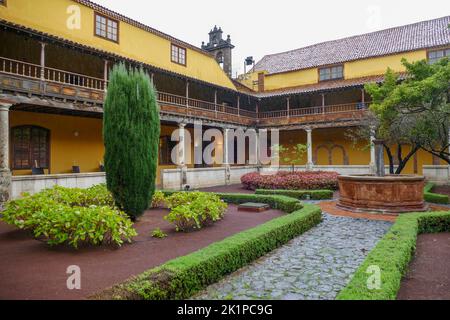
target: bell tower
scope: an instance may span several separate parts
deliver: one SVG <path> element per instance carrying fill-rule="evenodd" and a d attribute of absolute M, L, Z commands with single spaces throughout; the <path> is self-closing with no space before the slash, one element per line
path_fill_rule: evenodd
<path fill-rule="evenodd" d="M 223 37 L 223 30 L 219 27 L 215 26 L 209 33 L 209 41 L 206 45 L 203 41 L 202 44 L 202 49 L 211 53 L 215 56 L 216 60 L 222 67 L 225 72 L 230 77 L 232 77 L 232 49 L 235 47 L 231 43 L 230 35 L 228 35 L 226 41 Z"/>

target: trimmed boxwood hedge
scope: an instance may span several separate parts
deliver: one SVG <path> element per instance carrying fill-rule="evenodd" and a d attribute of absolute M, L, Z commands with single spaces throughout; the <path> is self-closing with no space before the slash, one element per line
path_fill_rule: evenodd
<path fill-rule="evenodd" d="M 305 200 L 309 198 L 311 200 L 316 200 L 333 199 L 333 190 L 272 190 L 262 189 L 258 189 L 254 192 L 257 194 L 268 195 L 282 195 L 294 198 L 301 200 Z"/>
<path fill-rule="evenodd" d="M 140 275 L 129 280 L 124 283 L 113 287 L 94 297 L 98 299 L 141 299 L 152 300 L 185 299 L 190 297 L 207 286 L 218 281 L 224 276 L 237 270 L 282 245 L 321 222 L 322 218 L 321 211 L 317 206 L 307 204 L 302 209 L 272 220 L 256 227 L 236 234 L 221 241 L 212 244 L 196 252 L 172 260 L 160 266 L 147 271 Z M 237 201 L 235 197 L 228 197 Z"/>
<path fill-rule="evenodd" d="M 277 209 L 289 213 L 293 212 L 302 208 L 303 204 L 297 199 L 293 197 L 289 197 L 284 195 L 275 195 L 271 194 L 267 195 L 258 194 L 224 193 L 215 193 L 223 200 L 228 203 L 236 204 L 240 204 L 248 202 L 255 202 L 268 204 L 272 209 Z M 167 196 L 180 191 L 162 191 Z"/>
<path fill-rule="evenodd" d="M 223 200 L 228 203 L 239 204 L 250 202 L 255 202 L 268 204 L 273 209 L 277 209 L 283 211 L 287 213 L 291 213 L 302 208 L 303 204 L 297 199 L 290 197 L 282 195 L 269 195 L 247 194 L 237 194 L 217 193 L 221 198 Z"/>
<path fill-rule="evenodd" d="M 431 183 L 426 184 L 426 185 L 424 189 L 424 197 L 425 201 L 432 203 L 441 204 L 449 204 L 449 196 L 447 195 L 438 194 L 434 193 L 431 192 L 435 184 Z"/>
<path fill-rule="evenodd" d="M 359 268 L 348 285 L 338 294 L 337 299 L 344 300 L 390 300 L 395 299 L 400 288 L 402 277 L 406 272 L 415 250 L 416 245 L 417 235 L 423 233 L 429 233 L 446 232 L 450 231 L 450 212 L 430 212 L 426 213 L 411 213 L 400 215 L 389 231 L 369 254 L 363 263 Z M 371 274 L 366 272 L 370 266 L 379 266 L 381 273 L 381 289 L 371 289 L 367 288 L 367 281 Z"/>

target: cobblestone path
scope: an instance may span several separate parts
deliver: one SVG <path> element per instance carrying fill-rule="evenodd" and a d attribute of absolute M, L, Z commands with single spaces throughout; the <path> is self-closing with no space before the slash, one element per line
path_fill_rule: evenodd
<path fill-rule="evenodd" d="M 288 300 L 319 299 L 334 299 L 338 293 L 349 281 L 368 253 L 388 230 L 392 224 L 388 222 L 332 216 L 324 213 L 324 219 L 322 223 L 282 247 L 263 257 L 246 267 L 228 276 L 219 282 L 210 286 L 193 299 L 284 299 Z"/>

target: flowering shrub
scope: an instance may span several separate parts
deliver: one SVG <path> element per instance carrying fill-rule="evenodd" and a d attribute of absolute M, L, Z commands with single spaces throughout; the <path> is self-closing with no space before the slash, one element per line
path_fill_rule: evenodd
<path fill-rule="evenodd" d="M 153 195 L 151 203 L 151 208 L 161 208 L 166 206 L 166 201 L 165 196 L 163 192 L 159 190 L 157 190 Z"/>
<path fill-rule="evenodd" d="M 222 219 L 228 206 L 220 197 L 212 193 L 194 192 L 178 192 L 166 198 L 166 203 L 171 212 L 164 218 L 168 221 L 174 224 L 177 231 L 190 231 L 196 229 L 200 229 L 207 225 Z"/>
<path fill-rule="evenodd" d="M 137 234 L 128 216 L 113 206 L 114 201 L 104 185 L 99 185 L 88 189 L 68 188 L 56 186 L 33 195 L 24 194 L 23 198 L 8 202 L 5 209 L 2 213 L 2 220 L 21 229 L 31 230 L 36 238 L 44 239 L 49 245 L 68 244 L 76 248 L 81 243 L 87 243 L 96 245 L 103 244 L 110 244 L 121 245 L 125 241 L 131 241 L 131 238 Z"/>
<path fill-rule="evenodd" d="M 250 190 L 263 189 L 302 190 L 329 189 L 334 190 L 338 189 L 338 183 L 337 178 L 339 174 L 335 172 L 312 171 L 300 172 L 287 172 L 281 171 L 272 175 L 262 175 L 259 173 L 249 173 L 241 177 L 241 182 L 245 188 Z"/>

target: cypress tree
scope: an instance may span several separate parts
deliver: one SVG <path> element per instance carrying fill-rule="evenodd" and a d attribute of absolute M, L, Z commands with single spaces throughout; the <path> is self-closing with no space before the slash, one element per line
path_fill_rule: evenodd
<path fill-rule="evenodd" d="M 156 93 L 154 87 L 149 78 L 142 70 L 136 70 L 128 71 L 124 64 L 115 65 L 111 73 L 104 107 L 103 130 L 103 137 L 105 148 L 105 157 L 104 162 L 106 174 L 107 188 L 111 192 L 118 207 L 125 212 L 134 220 L 147 209 L 155 191 L 156 172 L 158 163 L 158 152 L 160 128 L 159 108 L 156 99 Z"/>

